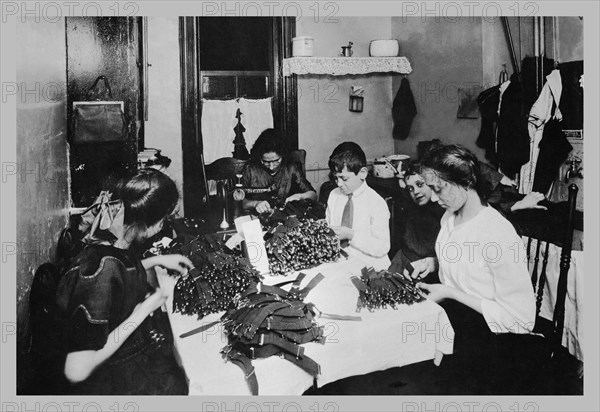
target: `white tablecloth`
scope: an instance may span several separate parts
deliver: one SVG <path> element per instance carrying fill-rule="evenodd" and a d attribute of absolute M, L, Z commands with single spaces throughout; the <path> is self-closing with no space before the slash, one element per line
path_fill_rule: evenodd
<path fill-rule="evenodd" d="M 362 321 L 344 321 L 321 318 L 317 322 L 325 327 L 326 344 L 312 343 L 305 344 L 305 354 L 320 364 L 321 373 L 316 381 L 319 386 L 347 377 L 428 360 L 440 361 L 443 354 L 452 354 L 454 332 L 446 314 L 440 306 L 430 300 L 411 305 L 399 305 L 398 310 L 388 309 L 373 312 L 363 309 L 360 313 L 356 312 L 358 292 L 350 280 L 350 276 L 359 276 L 363 263 L 356 257 L 302 271 L 307 274 L 300 287 L 308 283 L 318 272 L 326 276 L 308 295 L 305 301 L 314 303 L 321 312 L 332 314 L 361 316 Z M 232 363 L 224 361 L 219 352 L 228 342 L 221 324 L 200 333 L 181 339 L 181 334 L 219 319 L 223 313 L 210 315 L 200 320 L 195 317 L 172 313 L 172 294 L 166 302 L 174 337 L 176 350 L 188 378 L 190 395 L 250 395 L 249 390 L 241 369 Z M 291 363 L 278 357 L 253 360 L 259 385 L 259 395 L 300 395 L 314 383 L 310 375 Z M 164 270 L 156 269 L 160 286 L 172 291 L 175 281 Z M 296 278 L 276 276 L 265 279 L 264 284 L 273 284 Z"/>

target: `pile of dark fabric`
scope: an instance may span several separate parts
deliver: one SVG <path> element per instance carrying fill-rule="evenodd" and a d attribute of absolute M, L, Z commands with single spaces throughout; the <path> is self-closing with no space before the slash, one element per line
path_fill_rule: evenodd
<path fill-rule="evenodd" d="M 294 216 L 288 216 L 284 223 L 279 223 L 269 229 L 264 238 L 271 271 L 274 275 L 286 275 L 290 272 L 316 266 L 322 263 L 335 261 L 339 258 L 340 252 L 339 240 L 331 228 L 329 228 L 324 220 L 317 220 L 298 218 Z"/>
<path fill-rule="evenodd" d="M 406 276 L 396 273 L 391 273 L 385 270 L 377 271 L 372 268 L 363 268 L 361 278 L 354 276 L 350 279 L 359 291 L 359 299 L 357 305 L 357 312 L 366 307 L 370 312 L 379 309 L 385 309 L 389 307 L 396 309 L 396 305 L 401 304 L 412 304 L 426 299 L 417 287 L 415 282 L 410 276 Z"/>
<path fill-rule="evenodd" d="M 298 289 L 304 274 L 300 274 L 293 284 L 289 292 L 278 286 L 267 286 L 260 283 L 254 283 L 243 293 L 236 305 L 226 312 L 221 319 L 228 337 L 228 345 L 220 351 L 225 359 L 237 365 L 243 370 L 252 394 L 258 395 L 258 383 L 252 363 L 253 359 L 279 356 L 293 363 L 315 378 L 320 372 L 319 364 L 304 354 L 304 348 L 301 344 L 312 342 L 324 343 L 323 327 L 317 325 L 314 321 L 316 311 L 312 305 L 302 302 L 309 291 L 323 279 L 321 273 L 312 279 L 304 289 Z"/>
<path fill-rule="evenodd" d="M 251 283 L 260 281 L 260 276 L 247 259 L 234 253 L 221 242 L 214 239 L 209 235 L 204 235 L 196 238 L 189 242 L 177 242 L 167 249 L 167 253 L 179 253 L 188 257 L 195 266 L 187 274 L 179 278 L 174 288 L 173 305 L 173 311 L 188 315 L 197 315 L 199 319 L 210 314 L 226 310 L 234 299 L 238 295 L 248 288 Z"/>

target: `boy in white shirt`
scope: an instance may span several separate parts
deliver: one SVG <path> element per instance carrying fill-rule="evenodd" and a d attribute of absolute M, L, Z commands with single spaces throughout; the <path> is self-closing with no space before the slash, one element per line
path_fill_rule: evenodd
<path fill-rule="evenodd" d="M 326 221 L 340 239 L 343 248 L 349 255 L 359 257 L 367 266 L 371 266 L 377 270 L 383 270 L 389 268 L 390 262 L 387 254 L 390 248 L 390 242 L 389 221 L 390 215 L 388 207 L 384 199 L 366 184 L 366 178 L 368 173 L 365 153 L 358 144 L 351 142 L 344 142 L 335 148 L 329 160 L 329 167 L 332 175 L 338 187 L 331 192 L 327 202 Z"/>

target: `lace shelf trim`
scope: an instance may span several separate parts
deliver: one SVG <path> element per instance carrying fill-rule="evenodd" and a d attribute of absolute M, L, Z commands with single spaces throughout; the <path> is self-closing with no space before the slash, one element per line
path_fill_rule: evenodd
<path fill-rule="evenodd" d="M 408 74 L 412 72 L 411 65 L 406 57 L 303 57 L 294 57 L 283 60 L 283 76 L 289 76 L 293 74 L 302 75 L 310 74 L 339 76 L 344 75 L 356 75 L 380 72 L 391 72 L 403 74 Z"/>

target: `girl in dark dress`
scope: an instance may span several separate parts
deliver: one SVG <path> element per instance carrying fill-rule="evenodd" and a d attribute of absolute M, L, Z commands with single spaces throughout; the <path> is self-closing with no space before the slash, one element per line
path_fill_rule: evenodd
<path fill-rule="evenodd" d="M 243 182 L 246 194 L 243 204 L 245 209 L 255 210 L 259 214 L 271 211 L 273 207 L 279 207 L 290 201 L 305 199 L 316 200 L 317 196 L 316 192 L 310 183 L 306 180 L 298 163 L 289 162 L 287 158 L 288 152 L 284 140 L 275 129 L 265 129 L 255 142 L 251 150 L 251 160 L 245 167 L 243 173 Z"/>
<path fill-rule="evenodd" d="M 178 199 L 177 187 L 170 178 L 157 170 L 149 169 L 141 172 L 118 186 L 116 194 L 119 200 L 103 204 L 85 240 L 89 243 L 73 260 L 62 277 L 57 294 L 57 302 L 65 318 L 64 346 L 67 353 L 64 374 L 71 385 L 68 392 L 81 395 L 102 394 L 112 395 L 123 394 L 139 395 L 158 394 L 188 394 L 185 377 L 175 361 L 171 347 L 160 332 L 153 327 L 153 312 L 162 306 L 168 296 L 160 288 L 153 290 L 147 282 L 146 269 L 159 266 L 180 272 L 192 267 L 191 261 L 182 255 L 163 255 L 140 260 L 128 249 L 132 244 L 142 242 L 160 231 L 166 217 L 173 211 Z"/>

